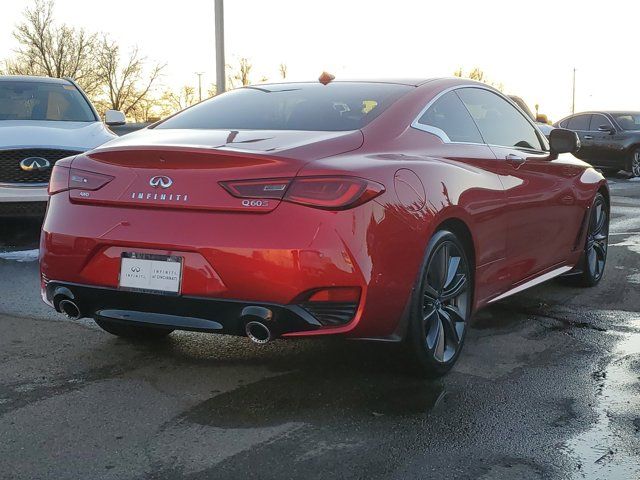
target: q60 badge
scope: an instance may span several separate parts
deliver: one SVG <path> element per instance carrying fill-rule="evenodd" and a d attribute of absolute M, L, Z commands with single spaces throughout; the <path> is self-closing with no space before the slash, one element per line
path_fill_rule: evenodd
<path fill-rule="evenodd" d="M 269 205 L 268 200 L 251 200 L 245 199 L 247 200 L 242 200 L 242 206 L 245 207 L 268 207 Z"/>

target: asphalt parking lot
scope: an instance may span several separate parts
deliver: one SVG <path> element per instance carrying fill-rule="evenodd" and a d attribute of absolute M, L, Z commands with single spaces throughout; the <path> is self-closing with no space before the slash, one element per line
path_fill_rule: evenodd
<path fill-rule="evenodd" d="M 69 321 L 49 309 L 39 300 L 37 257 L 39 222 L 1 222 L 0 259 L 0 479 L 89 479 L 342 478 L 631 479 L 640 477 L 640 184 L 618 176 L 610 178 L 613 197 L 609 258 L 604 280 L 597 288 L 582 290 L 553 281 L 508 299 L 480 313 L 470 333 L 461 360 L 451 374 L 438 381 L 421 381 L 408 374 L 395 346 L 332 339 L 276 341 L 260 348 L 241 338 L 177 332 L 158 345 L 129 343 L 99 330 L 91 321 Z"/>

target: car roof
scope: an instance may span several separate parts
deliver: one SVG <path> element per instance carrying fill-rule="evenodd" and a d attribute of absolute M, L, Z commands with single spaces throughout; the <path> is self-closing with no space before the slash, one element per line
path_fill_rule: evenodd
<path fill-rule="evenodd" d="M 68 85 L 72 83 L 69 80 L 61 78 L 57 78 L 42 76 L 11 75 L 0 75 L 0 81 L 9 81 L 32 82 L 43 82 L 48 83 L 63 84 Z"/>

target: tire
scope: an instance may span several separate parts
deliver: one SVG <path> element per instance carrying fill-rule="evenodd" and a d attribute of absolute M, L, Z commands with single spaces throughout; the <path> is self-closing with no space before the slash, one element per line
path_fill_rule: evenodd
<path fill-rule="evenodd" d="M 406 344 L 413 364 L 420 375 L 432 378 L 446 374 L 456 362 L 462 349 L 470 317 L 473 287 L 472 272 L 465 247 L 455 234 L 446 230 L 440 230 L 434 234 L 428 245 L 417 286 L 414 292 Z"/>
<path fill-rule="evenodd" d="M 156 341 L 165 338 L 174 330 L 170 329 L 157 328 L 131 325 L 127 325 L 119 322 L 101 319 L 94 319 L 97 325 L 105 331 L 113 335 L 124 338 L 133 339 L 140 341 Z"/>
<path fill-rule="evenodd" d="M 640 177 L 640 147 L 636 147 L 631 151 L 630 156 L 628 162 L 627 170 L 631 173 L 631 177 Z"/>
<path fill-rule="evenodd" d="M 582 270 L 575 279 L 578 286 L 587 287 L 594 287 L 600 282 L 603 276 L 606 263 L 608 245 L 609 223 L 609 210 L 607 202 L 604 196 L 598 192 L 595 197 L 591 208 L 588 228 L 582 260 L 581 259 Z"/>

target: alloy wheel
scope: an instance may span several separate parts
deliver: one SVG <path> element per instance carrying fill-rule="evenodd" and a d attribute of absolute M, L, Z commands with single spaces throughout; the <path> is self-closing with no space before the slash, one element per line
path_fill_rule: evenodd
<path fill-rule="evenodd" d="M 587 267 L 591 276 L 595 281 L 599 280 L 603 273 L 606 260 L 608 244 L 608 217 L 604 199 L 598 195 L 593 205 L 590 218 L 590 222 L 586 248 L 586 259 Z"/>
<path fill-rule="evenodd" d="M 631 168 L 631 172 L 634 177 L 640 177 L 640 149 L 636 150 L 635 150 L 633 154 Z"/>
<path fill-rule="evenodd" d="M 452 359 L 461 347 L 466 330 L 466 325 L 469 308 L 469 275 L 468 266 L 459 246 L 449 240 L 438 245 L 427 266 L 423 290 L 423 299 L 422 314 L 424 329 L 424 341 L 427 349 L 433 354 L 433 358 L 438 362 L 445 363 Z"/>

